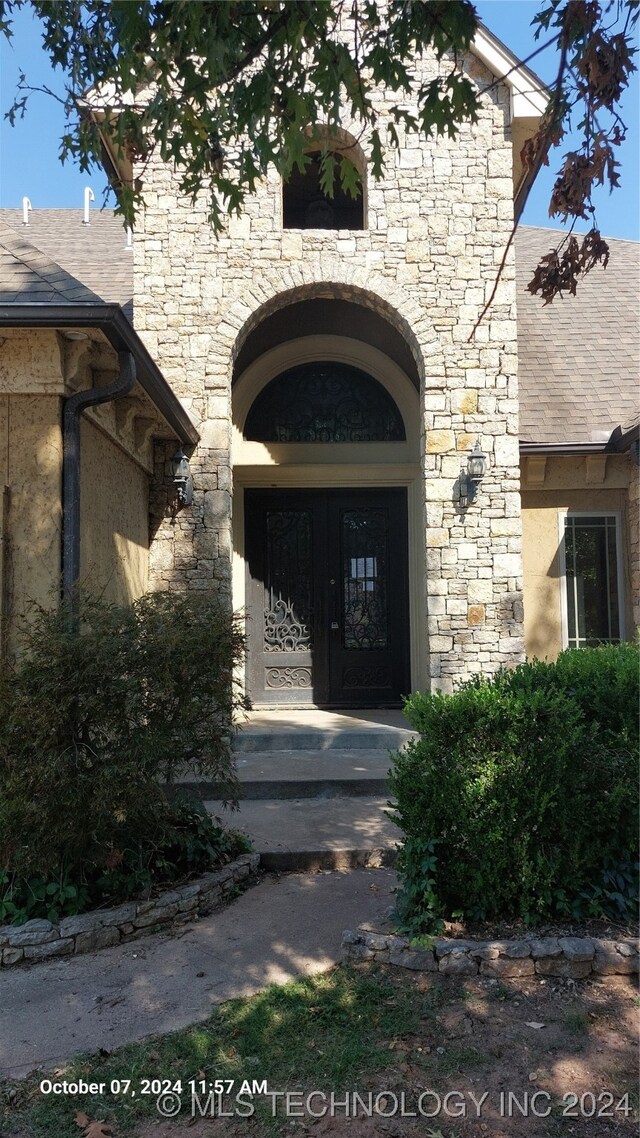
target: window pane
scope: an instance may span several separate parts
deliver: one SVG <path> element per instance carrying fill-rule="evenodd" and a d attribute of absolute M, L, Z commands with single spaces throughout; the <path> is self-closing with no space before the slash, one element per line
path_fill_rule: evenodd
<path fill-rule="evenodd" d="M 283 228 L 292 229 L 364 230 L 365 224 L 363 199 L 361 188 L 355 198 L 343 189 L 340 171 L 341 157 L 337 152 L 332 154 L 335 164 L 335 173 L 332 197 L 323 191 L 321 180 L 321 151 L 307 153 L 308 164 L 302 172 L 296 166 L 283 186 Z"/>
<path fill-rule="evenodd" d="M 607 542 L 609 591 L 610 603 L 609 607 L 611 624 L 611 640 L 619 640 L 620 632 L 620 620 L 618 586 L 617 559 L 616 528 L 615 518 L 609 518 L 607 526 Z"/>
<path fill-rule="evenodd" d="M 600 643 L 619 640 L 619 606 L 617 581 L 616 520 L 610 516 L 575 516 L 566 518 L 565 529 L 566 578 L 569 647 L 593 646 Z"/>

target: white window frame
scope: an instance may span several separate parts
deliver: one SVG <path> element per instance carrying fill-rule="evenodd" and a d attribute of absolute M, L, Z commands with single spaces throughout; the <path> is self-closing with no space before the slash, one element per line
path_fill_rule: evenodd
<path fill-rule="evenodd" d="M 562 648 L 567 649 L 569 645 L 566 572 L 566 553 L 565 538 L 567 518 L 605 517 L 614 519 L 615 523 L 617 582 L 618 596 L 619 640 L 625 640 L 625 621 L 624 582 L 622 548 L 622 512 L 608 509 L 588 510 L 566 508 L 558 511 L 559 555 L 560 586 Z"/>

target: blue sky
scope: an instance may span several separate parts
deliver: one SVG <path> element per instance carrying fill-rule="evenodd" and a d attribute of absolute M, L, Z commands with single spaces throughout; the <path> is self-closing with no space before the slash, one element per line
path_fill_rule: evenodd
<path fill-rule="evenodd" d="M 3 119 L 0 128 L 0 206 L 20 206 L 24 194 L 29 197 L 34 208 L 58 206 L 82 206 L 84 186 L 90 185 L 96 196 L 95 209 L 100 206 L 107 179 L 99 169 L 88 176 L 69 164 L 63 167 L 58 160 L 59 139 L 63 129 L 61 109 L 54 100 L 43 95 L 33 95 L 26 117 L 13 128 Z M 599 192 L 596 201 L 600 229 L 607 236 L 640 239 L 640 157 L 638 124 L 640 103 L 640 82 L 636 71 L 625 95 L 623 116 L 629 127 L 628 139 L 621 149 L 621 188 L 610 195 L 606 189 Z M 16 15 L 12 46 L 0 36 L 0 108 L 3 114 L 11 104 L 20 69 L 25 71 L 32 86 L 45 84 L 56 90 L 63 88 L 61 71 L 53 72 L 42 47 L 38 22 L 27 8 Z M 529 23 L 541 5 L 537 0 L 482 0 L 476 4 L 480 18 L 519 58 L 525 58 L 538 46 Z M 552 153 L 550 167 L 542 170 L 531 193 L 523 219 L 527 224 L 555 226 L 548 216 L 550 190 L 561 161 L 561 151 Z M 546 82 L 553 78 L 557 65 L 555 47 L 549 47 L 530 64 Z"/>

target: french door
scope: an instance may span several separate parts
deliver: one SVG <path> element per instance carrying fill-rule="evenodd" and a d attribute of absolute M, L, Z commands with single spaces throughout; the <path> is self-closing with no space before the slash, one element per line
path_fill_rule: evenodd
<path fill-rule="evenodd" d="M 355 707 L 395 705 L 409 690 L 408 659 L 407 512 L 405 489 L 370 489 L 364 490 L 245 490 L 248 640 L 248 687 L 253 703 Z"/>

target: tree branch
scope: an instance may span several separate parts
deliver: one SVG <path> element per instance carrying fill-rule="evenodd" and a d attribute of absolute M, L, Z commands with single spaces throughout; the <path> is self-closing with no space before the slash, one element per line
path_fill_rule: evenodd
<path fill-rule="evenodd" d="M 549 114 L 547 124 L 531 169 L 532 175 L 524 197 L 523 208 L 526 203 L 531 188 L 545 159 L 551 141 L 553 128 L 557 125 L 557 118 L 560 107 L 560 100 L 567 63 L 568 39 L 566 27 L 562 28 L 560 35 L 561 52 L 557 75 L 554 85 Z M 494 299 L 506 265 L 508 254 L 515 237 L 519 223 L 519 217 L 513 224 L 498 270 L 490 296 L 480 313 L 471 331 L 467 343 L 473 339 L 478 328 L 492 304 Z"/>

